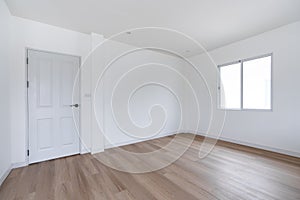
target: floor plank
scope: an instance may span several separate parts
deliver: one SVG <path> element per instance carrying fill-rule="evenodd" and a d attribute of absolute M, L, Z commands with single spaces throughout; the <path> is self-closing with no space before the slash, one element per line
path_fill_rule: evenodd
<path fill-rule="evenodd" d="M 198 153 L 203 137 L 197 136 L 189 148 L 182 157 L 172 164 L 160 170 L 148 173 L 134 174 L 118 171 L 103 164 L 90 154 L 78 155 L 44 162 L 13 170 L 0 188 L 0 200 L 29 199 L 35 200 L 54 199 L 63 200 L 67 199 L 78 200 L 86 199 L 123 200 L 150 200 L 159 199 L 163 200 L 174 199 L 184 200 L 203 199 L 214 200 L 253 199 L 300 200 L 300 159 L 280 154 L 226 142 L 219 141 L 212 152 L 205 159 L 198 159 Z M 123 150 L 138 153 L 154 152 L 172 141 L 173 137 L 166 137 L 130 145 L 122 147 Z M 133 156 L 129 158 L 119 157 L 117 149 L 109 149 L 102 155 L 110 155 L 107 159 L 116 160 L 120 165 L 137 159 Z M 182 134 L 178 141 L 179 147 L 187 142 L 190 135 Z M 144 167 L 149 163 L 143 162 L 140 167 Z M 170 151 L 177 151 L 173 146 Z"/>

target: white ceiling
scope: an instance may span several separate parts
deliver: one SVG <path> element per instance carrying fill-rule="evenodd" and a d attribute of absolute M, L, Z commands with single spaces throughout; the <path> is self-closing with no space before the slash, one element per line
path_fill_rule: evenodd
<path fill-rule="evenodd" d="M 173 29 L 184 33 L 192 37 L 202 44 L 206 49 L 211 50 L 242 39 L 300 20 L 300 0 L 6 0 L 9 8 L 13 15 L 61 27 L 85 33 L 95 32 L 108 37 L 121 31 L 128 29 L 140 27 L 161 27 Z M 145 31 L 136 32 L 132 30 L 132 34 L 124 34 L 116 40 L 139 46 L 142 45 L 159 44 L 168 49 L 188 55 L 193 55 L 199 53 L 200 49 L 190 42 L 185 41 L 177 35 L 171 34 L 161 31 L 161 34 L 157 32 Z"/>

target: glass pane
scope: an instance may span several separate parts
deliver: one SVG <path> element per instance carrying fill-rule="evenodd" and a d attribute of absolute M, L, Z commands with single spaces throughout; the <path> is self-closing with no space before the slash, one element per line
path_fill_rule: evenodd
<path fill-rule="evenodd" d="M 261 58 L 244 62 L 243 65 L 243 107 L 246 109 L 271 109 L 271 56 Z"/>
<path fill-rule="evenodd" d="M 230 109 L 240 109 L 241 107 L 241 66 L 242 65 L 239 63 L 234 64 L 220 67 L 220 106 L 221 108 Z"/>

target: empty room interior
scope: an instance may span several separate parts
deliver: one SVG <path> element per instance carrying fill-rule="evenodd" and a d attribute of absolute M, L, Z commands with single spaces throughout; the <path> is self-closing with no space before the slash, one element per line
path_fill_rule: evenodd
<path fill-rule="evenodd" d="M 254 0 L 250 1 L 236 0 L 134 0 L 0 0 L 0 163 L 0 200 L 123 200 L 127 199 L 138 200 L 156 199 L 161 200 L 255 200 L 300 200 L 300 73 L 300 0 Z"/>

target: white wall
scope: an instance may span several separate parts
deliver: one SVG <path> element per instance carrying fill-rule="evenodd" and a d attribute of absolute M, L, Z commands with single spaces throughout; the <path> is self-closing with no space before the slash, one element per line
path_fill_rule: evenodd
<path fill-rule="evenodd" d="M 24 164 L 26 160 L 26 148 L 28 140 L 26 133 L 27 128 L 26 105 L 26 63 L 25 65 L 26 48 L 30 48 L 47 51 L 81 56 L 83 58 L 87 55 L 91 48 L 90 35 L 80 33 L 44 24 L 16 17 L 12 17 L 12 36 L 13 40 L 12 45 L 12 63 L 10 72 L 11 72 L 11 111 L 12 151 L 12 161 L 16 166 Z M 83 86 L 82 94 L 84 95 L 91 91 L 84 91 L 88 87 Z M 89 74 L 91 71 L 83 71 L 84 74 Z"/>
<path fill-rule="evenodd" d="M 153 104 L 159 104 L 165 109 L 167 122 L 159 134 L 148 138 L 160 137 L 167 134 L 175 133 L 178 128 L 180 120 L 180 106 L 174 95 L 168 89 L 161 86 L 153 84 L 143 87 L 134 94 L 130 100 L 125 95 L 133 91 L 127 88 L 138 87 L 144 81 L 152 77 L 150 80 L 166 85 L 173 90 L 173 92 L 182 97 L 182 80 L 173 72 L 160 66 L 156 70 L 145 71 L 135 74 L 129 71 L 140 65 L 150 63 L 154 63 L 164 64 L 176 69 L 180 72 L 184 69 L 178 64 L 179 59 L 175 57 L 157 52 L 148 50 L 135 51 L 117 58 L 127 51 L 135 49 L 136 47 L 113 41 L 107 41 L 96 49 L 93 55 L 93 81 L 92 92 L 96 87 L 97 81 L 107 64 L 114 59 L 118 58 L 108 69 L 105 73 L 105 77 L 100 83 L 96 92 L 95 105 L 96 113 L 103 132 L 97 127 L 97 121 L 94 120 L 94 126 L 93 131 L 94 137 L 93 141 L 95 148 L 93 152 L 98 152 L 106 148 L 137 142 L 143 140 L 127 135 L 119 128 L 114 120 L 111 106 L 113 90 L 115 86 L 123 75 L 131 75 L 131 78 L 121 83 L 122 89 L 114 94 L 122 93 L 121 96 L 116 97 L 116 105 L 121 106 L 116 109 L 116 114 L 128 119 L 128 112 L 131 116 L 133 121 L 127 121 L 123 124 L 118 124 L 123 128 L 127 129 L 130 132 L 134 132 L 135 123 L 140 126 L 146 126 L 152 122 L 160 121 L 164 121 L 163 113 L 157 113 L 153 115 L 153 121 L 148 112 Z M 146 67 L 148 70 L 156 65 L 153 64 Z M 103 142 L 101 139 L 101 135 L 106 137 Z M 163 78 L 157 80 L 158 76 Z M 124 108 L 124 112 L 120 111 Z"/>
<path fill-rule="evenodd" d="M 262 55 L 268 53 L 273 53 L 273 111 L 227 111 L 225 125 L 222 135 L 222 139 L 257 147 L 297 156 L 300 156 L 300 125 L 299 121 L 300 117 L 300 94 L 299 89 L 300 81 L 299 77 L 300 71 L 300 58 L 299 54 L 300 50 L 300 21 L 250 38 L 209 52 L 216 64 L 222 64 L 241 59 Z M 217 74 L 214 66 L 207 56 L 203 55 L 199 55 L 192 58 L 193 63 L 197 64 L 199 68 L 204 74 L 207 79 L 213 94 L 213 101 L 216 102 L 217 86 Z M 204 87 L 199 85 L 198 92 L 206 99 L 207 93 Z M 204 119 L 199 132 L 203 132 L 207 129 L 208 119 Z M 192 70 L 186 70 L 192 82 L 196 78 Z M 208 110 L 203 109 L 203 116 L 209 116 Z M 208 105 L 208 101 L 204 100 L 202 105 Z M 217 112 L 214 106 L 214 110 Z"/>
<path fill-rule="evenodd" d="M 93 137 L 92 133 L 96 131 L 92 130 L 95 129 L 94 122 L 95 119 L 92 110 L 92 81 L 93 83 L 92 77 L 93 79 L 92 72 L 92 60 L 93 50 L 97 45 L 99 43 L 103 40 L 103 36 L 98 34 L 92 33 L 91 32 L 90 38 L 90 42 L 91 50 L 87 56 L 82 60 L 81 73 L 82 73 L 81 80 L 82 85 L 81 86 L 81 96 L 82 94 L 81 103 L 81 129 L 82 137 L 82 153 L 94 151 L 96 151 L 95 148 L 98 149 L 93 141 L 96 141 L 97 139 Z M 103 146 L 101 142 L 100 144 L 101 148 Z M 103 148 L 99 149 L 103 150 Z"/>
<path fill-rule="evenodd" d="M 91 153 L 96 153 L 104 151 L 105 146 L 104 145 L 104 136 L 103 132 L 99 127 L 97 120 L 95 116 L 94 102 L 94 96 L 95 92 L 94 91 L 97 84 L 98 77 L 97 74 L 100 74 L 103 69 L 102 66 L 102 62 L 105 62 L 104 61 L 100 59 L 104 56 L 103 51 L 101 51 L 102 48 L 98 48 L 104 40 L 104 37 L 95 33 L 91 33 L 92 50 L 91 55 L 88 57 L 87 62 L 90 62 L 91 70 L 91 118 L 90 116 L 91 122 Z M 103 91 L 98 91 L 98 95 L 102 96 L 102 97 L 97 105 L 101 104 L 102 106 L 103 102 Z M 103 120 L 103 115 L 101 115 L 99 120 Z M 101 114 L 102 110 L 101 107 L 99 111 Z M 89 65 L 89 63 L 87 63 L 83 66 Z M 97 55 L 99 55 L 98 59 Z M 103 124 L 100 125 L 103 126 Z"/>
<path fill-rule="evenodd" d="M 10 121 L 9 86 L 10 81 L 9 78 L 9 69 L 10 65 L 9 61 L 10 55 L 10 48 L 9 44 L 10 38 L 10 30 L 11 16 L 6 4 L 3 0 L 0 0 L 0 25 L 1 29 L 0 34 L 0 42 L 1 46 L 0 47 L 0 90 L 1 94 L 0 105 L 0 129 L 1 127 L 0 136 L 0 185 L 10 170 L 11 166 L 11 140 Z"/>

